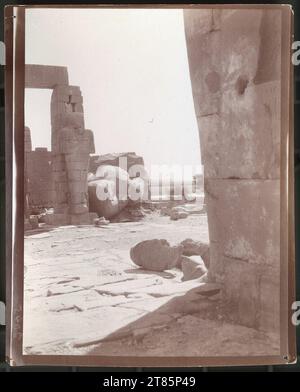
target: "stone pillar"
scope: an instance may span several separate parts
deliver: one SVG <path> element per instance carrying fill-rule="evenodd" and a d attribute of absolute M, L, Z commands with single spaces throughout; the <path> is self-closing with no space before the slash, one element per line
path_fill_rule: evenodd
<path fill-rule="evenodd" d="M 89 163 L 89 154 L 94 152 L 94 144 L 92 131 L 81 128 L 77 128 L 71 126 L 61 129 L 59 136 L 59 151 L 64 161 L 65 168 L 67 175 L 67 196 L 69 212 L 71 214 L 84 214 L 88 213 L 88 200 L 87 179 Z"/>
<path fill-rule="evenodd" d="M 280 182 L 279 178 L 280 160 L 280 78 L 281 10 L 266 11 L 261 9 L 251 10 L 192 9 L 184 11 L 186 39 L 195 110 L 198 122 L 204 176 L 205 198 L 207 205 L 210 245 L 210 264 L 209 279 L 222 284 L 224 297 L 241 324 L 269 331 L 279 331 L 280 245 Z"/>
<path fill-rule="evenodd" d="M 57 85 L 53 90 L 51 101 L 52 154 L 53 181 L 56 198 L 53 219 L 55 220 L 54 224 L 83 223 L 89 223 L 94 216 L 90 217 L 88 210 L 87 187 L 87 179 L 89 160 L 89 154 L 94 151 L 93 133 L 89 130 L 85 130 L 83 107 L 83 101 L 80 89 L 76 86 Z"/>

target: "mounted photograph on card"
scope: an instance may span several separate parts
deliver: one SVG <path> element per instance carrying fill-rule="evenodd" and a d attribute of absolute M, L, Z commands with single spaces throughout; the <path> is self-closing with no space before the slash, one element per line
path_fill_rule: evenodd
<path fill-rule="evenodd" d="M 8 306 L 7 361 L 12 365 L 34 365 L 38 364 L 108 366 L 210 366 L 293 363 L 295 359 L 295 327 L 291 321 L 294 296 L 293 155 L 293 101 L 291 60 L 292 12 L 290 6 L 173 6 L 73 6 L 10 6 L 6 8 L 6 131 L 8 187 L 7 196 L 7 256 Z"/>

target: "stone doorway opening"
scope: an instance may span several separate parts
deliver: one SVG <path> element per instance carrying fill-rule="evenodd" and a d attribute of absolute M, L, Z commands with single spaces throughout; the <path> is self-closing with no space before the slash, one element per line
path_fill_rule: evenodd
<path fill-rule="evenodd" d="M 53 190 L 52 177 L 51 131 L 50 105 L 51 101 L 51 90 L 44 89 L 40 90 L 25 88 L 25 102 L 24 115 L 25 119 L 24 140 L 24 155 L 25 193 L 24 197 L 25 217 L 26 219 L 25 226 L 30 227 L 31 223 L 36 228 L 38 221 L 33 217 L 48 208 L 53 208 L 55 197 Z M 35 111 L 38 106 L 39 110 L 39 115 L 35 115 Z"/>
<path fill-rule="evenodd" d="M 32 145 L 32 149 L 39 148 L 47 148 L 48 151 L 51 151 L 51 110 L 50 112 L 51 104 L 51 99 L 52 89 L 43 89 L 25 88 L 25 106 L 24 110 L 25 120 L 25 124 L 30 130 L 31 139 Z M 35 115 L 35 110 L 39 110 L 39 115 Z"/>

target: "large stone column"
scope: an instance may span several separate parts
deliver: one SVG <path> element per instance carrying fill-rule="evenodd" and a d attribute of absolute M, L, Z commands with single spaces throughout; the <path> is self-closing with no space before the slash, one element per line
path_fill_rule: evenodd
<path fill-rule="evenodd" d="M 91 223 L 96 214 L 90 214 L 88 209 L 87 190 L 87 174 L 89 162 L 89 154 L 94 152 L 93 133 L 89 130 L 85 130 L 83 107 L 83 101 L 80 89 L 76 86 L 57 85 L 53 90 L 51 101 L 52 150 L 53 181 L 56 198 L 54 213 L 52 219 L 54 224 L 71 224 Z"/>
<path fill-rule="evenodd" d="M 186 38 L 195 110 L 198 122 L 204 174 L 205 195 L 207 206 L 211 256 L 209 276 L 212 281 L 221 282 L 223 289 L 223 295 L 241 324 L 265 330 L 279 331 L 279 317 L 280 219 L 280 183 L 279 178 L 280 160 L 280 76 L 281 14 L 279 10 L 265 11 L 261 9 L 249 10 L 192 9 L 184 11 Z"/>

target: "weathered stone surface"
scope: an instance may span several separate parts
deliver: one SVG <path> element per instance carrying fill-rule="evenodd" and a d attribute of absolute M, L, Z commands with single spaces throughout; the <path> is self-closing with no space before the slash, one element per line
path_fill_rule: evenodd
<path fill-rule="evenodd" d="M 160 215 L 165 216 L 170 216 L 170 212 L 171 210 L 170 208 L 166 206 L 162 206 L 160 209 Z"/>
<path fill-rule="evenodd" d="M 273 267 L 251 264 L 230 258 L 226 258 L 226 263 L 224 267 L 223 293 L 224 299 L 230 303 L 236 311 L 238 317 L 237 321 L 245 325 L 261 329 L 267 331 L 279 331 L 280 307 L 280 277 L 279 270 Z"/>
<path fill-rule="evenodd" d="M 29 219 L 25 219 L 24 222 L 24 231 L 27 231 L 32 229 L 31 225 L 29 221 Z"/>
<path fill-rule="evenodd" d="M 173 220 L 183 219 L 187 218 L 189 214 L 184 210 L 181 210 L 177 208 L 173 208 L 170 212 L 170 219 Z"/>
<path fill-rule="evenodd" d="M 122 180 L 120 181 L 128 182 L 129 178 L 127 171 L 119 167 L 110 165 L 102 165 L 97 168 L 95 176 L 99 179 L 116 180 L 116 183 L 118 182 L 117 180 Z"/>
<path fill-rule="evenodd" d="M 97 212 L 98 216 L 103 216 L 106 218 L 112 218 L 118 214 L 127 206 L 128 202 L 127 200 L 119 200 L 116 194 L 115 184 L 114 181 L 103 179 L 100 179 L 89 182 L 88 184 L 89 206 L 91 211 Z M 99 195 L 104 195 L 104 194 L 108 196 L 103 200 L 100 199 Z"/>
<path fill-rule="evenodd" d="M 27 179 L 26 192 L 28 196 L 29 210 L 37 207 L 41 208 L 44 207 L 53 207 L 55 200 L 55 195 L 52 174 L 52 153 L 45 148 L 37 148 L 33 151 L 27 152 L 24 157 L 25 161 L 25 175 Z"/>
<path fill-rule="evenodd" d="M 32 229 L 37 229 L 39 227 L 38 216 L 34 215 L 30 215 L 29 219 L 29 223 L 30 223 Z"/>
<path fill-rule="evenodd" d="M 197 12 L 192 15 L 192 11 L 184 11 L 189 62 L 195 107 L 201 140 L 202 159 L 205 164 L 205 177 L 226 178 L 279 178 L 280 96 L 280 80 L 278 71 L 278 59 L 273 59 L 270 51 L 266 54 L 266 48 L 276 48 L 276 53 L 280 52 L 280 22 L 274 34 L 270 26 L 270 18 L 280 18 L 280 11 L 264 12 L 260 10 L 235 10 L 230 12 L 220 11 L 221 14 L 214 18 L 217 22 L 218 28 L 195 29 Z M 268 76 L 264 70 L 265 77 L 259 76 L 260 69 L 269 69 Z M 201 9 L 198 16 L 198 23 L 202 24 Z"/>
<path fill-rule="evenodd" d="M 193 204 L 184 204 L 176 205 L 176 203 L 174 207 L 174 202 L 170 202 L 160 203 L 159 202 L 156 204 L 159 209 L 162 216 L 169 216 L 173 215 L 175 219 L 173 220 L 180 219 L 180 217 L 178 217 L 178 213 L 183 213 L 182 217 L 184 218 L 188 216 L 189 215 L 199 214 L 203 214 L 206 212 L 204 206 L 205 205 Z"/>
<path fill-rule="evenodd" d="M 52 101 L 55 102 L 63 102 L 67 103 L 70 102 L 75 103 L 79 102 L 82 103 L 82 97 L 80 88 L 77 86 L 61 85 L 57 85 L 53 90 L 52 97 Z"/>
<path fill-rule="evenodd" d="M 45 180 L 45 175 L 39 176 L 39 188 L 32 182 L 32 187 L 40 197 L 44 195 L 52 195 L 54 200 L 48 203 L 43 200 L 36 204 L 47 207 L 55 207 L 55 214 L 46 218 L 51 225 L 60 222 L 67 224 L 72 221 L 82 223 L 91 223 L 88 212 L 88 201 L 87 178 L 89 162 L 89 154 L 95 152 L 93 133 L 84 127 L 83 100 L 79 86 L 69 86 L 67 67 L 31 65 L 25 65 L 25 86 L 32 88 L 46 88 L 53 89 L 51 100 L 52 152 L 47 160 L 48 170 Z M 26 172 L 30 171 L 34 178 L 38 178 L 35 167 L 43 169 L 44 175 L 45 169 L 43 165 L 38 164 L 32 159 L 25 158 Z M 30 200 L 30 176 L 26 174 L 26 199 Z M 25 150 L 31 151 L 31 147 L 27 129 L 25 129 Z M 47 151 L 35 151 L 45 155 Z M 34 157 L 30 151 L 30 158 Z M 76 219 L 73 215 L 79 215 Z"/>
<path fill-rule="evenodd" d="M 128 171 L 134 165 L 139 165 L 144 166 L 144 161 L 142 157 L 137 155 L 135 152 L 126 152 L 122 153 L 112 153 L 98 156 L 94 156 L 91 158 L 89 171 L 93 173 L 96 173 L 98 167 L 103 165 L 118 166 L 120 165 L 120 158 L 126 158 L 127 160 L 127 167 L 122 167 L 122 169 Z"/>
<path fill-rule="evenodd" d="M 53 89 L 57 84 L 64 85 L 69 85 L 68 78 L 68 74 L 67 67 L 57 66 L 43 65 L 29 64 L 25 64 L 25 88 L 51 89 Z"/>
<path fill-rule="evenodd" d="M 188 256 L 201 256 L 202 259 L 207 269 L 208 268 L 209 268 L 210 257 L 209 250 L 209 244 L 198 241 L 195 241 L 191 239 L 186 239 L 179 244 L 183 246 L 183 255 Z"/>
<path fill-rule="evenodd" d="M 214 29 L 213 10 L 211 9 L 198 9 L 193 8 L 184 10 L 185 24 L 186 30 L 190 36 L 202 35 L 210 32 Z"/>
<path fill-rule="evenodd" d="M 81 95 L 82 94 L 74 95 L 72 93 L 71 98 L 71 103 L 80 104 L 82 104 L 83 103 L 83 99 Z M 77 111 L 76 109 L 75 111 Z"/>
<path fill-rule="evenodd" d="M 72 203 L 69 209 L 72 214 L 76 215 L 80 215 L 87 214 L 88 212 L 88 205 L 84 203 L 77 203 L 79 204 Z"/>
<path fill-rule="evenodd" d="M 196 279 L 201 277 L 202 276 L 207 273 L 207 270 L 201 256 L 193 256 L 189 257 L 185 256 L 181 256 L 181 267 L 183 274 L 182 281 L 186 281 Z"/>
<path fill-rule="evenodd" d="M 97 214 L 89 212 L 84 212 L 80 214 L 71 214 L 70 217 L 70 224 L 73 225 L 89 225 L 93 224 L 94 220 L 97 218 Z"/>
<path fill-rule="evenodd" d="M 192 87 L 193 91 L 195 112 L 198 120 L 201 117 L 219 113 L 220 109 L 222 92 L 222 73 L 220 61 L 221 41 L 221 31 L 213 31 L 213 32 L 197 37 L 192 38 L 191 43 L 194 57 L 193 61 L 189 63 L 190 69 L 193 73 L 193 82 Z M 200 55 L 202 64 L 199 69 L 199 57 Z M 199 39 L 201 39 L 202 44 L 199 46 Z M 214 50 L 210 50 L 213 46 Z"/>
<path fill-rule="evenodd" d="M 95 218 L 94 221 L 94 225 L 98 227 L 105 226 L 106 226 L 111 222 L 103 217 L 99 217 L 101 218 Z"/>
<path fill-rule="evenodd" d="M 216 264 L 222 266 L 222 257 L 228 257 L 250 263 L 268 265 L 279 268 L 280 250 L 280 180 L 274 180 L 265 181 L 257 180 L 218 180 L 208 179 L 205 185 L 209 219 L 212 218 L 215 223 L 210 225 L 210 250 L 213 247 L 219 249 L 219 256 Z M 211 255 L 211 267 L 214 269 L 213 257 Z"/>
<path fill-rule="evenodd" d="M 52 94 L 51 101 L 51 113 L 52 135 L 52 149 L 55 151 L 57 147 L 57 135 L 63 127 L 67 126 L 71 126 L 80 127 L 84 128 L 82 97 L 80 89 L 78 86 L 71 86 L 57 85 L 54 89 Z"/>
<path fill-rule="evenodd" d="M 46 224 L 56 226 L 66 225 L 70 224 L 70 217 L 68 214 L 64 213 L 54 213 L 50 214 L 46 214 L 44 218 Z"/>
<path fill-rule="evenodd" d="M 232 87 L 223 92 L 221 126 L 218 133 L 217 144 L 215 147 L 210 143 L 206 147 L 215 152 L 217 147 L 219 153 L 219 159 L 215 167 L 217 176 L 223 178 L 235 177 L 240 178 L 255 178 L 264 179 L 279 178 L 280 160 L 280 128 L 281 124 L 280 115 L 280 81 L 273 81 L 262 84 L 256 85 L 246 85 L 244 93 L 239 93 Z M 230 154 L 224 155 L 224 151 L 230 151 Z M 207 131 L 212 128 L 208 126 Z M 242 87 L 234 86 L 237 89 Z M 239 162 L 238 166 L 235 162 Z"/>
<path fill-rule="evenodd" d="M 140 206 L 136 206 L 138 205 L 132 206 L 129 202 L 128 205 L 119 213 L 110 220 L 115 223 L 126 222 L 138 222 L 142 220 L 143 220 L 146 215 L 146 214 L 145 210 Z"/>
<path fill-rule="evenodd" d="M 224 283 L 224 296 L 230 303 L 235 303 L 238 316 L 238 321 L 245 325 L 273 331 L 278 325 L 275 321 L 279 316 L 278 302 L 273 299 L 278 298 L 280 287 L 279 275 L 280 265 L 280 184 L 278 180 L 263 181 L 259 180 L 211 180 L 206 180 L 206 197 L 208 208 L 208 217 L 210 224 L 210 267 L 209 272 L 210 280 Z M 266 281 L 265 274 L 269 277 L 273 275 L 268 284 L 261 284 Z"/>
<path fill-rule="evenodd" d="M 155 239 L 143 241 L 134 246 L 130 251 L 130 256 L 133 262 L 137 265 L 145 269 L 157 271 L 161 271 L 175 267 L 179 263 L 182 252 L 182 246 L 175 246 L 171 247 L 167 241 L 163 239 Z"/>
<path fill-rule="evenodd" d="M 199 28 L 195 29 L 194 26 L 198 25 L 201 26 L 202 14 L 203 10 L 193 11 L 184 10 L 185 29 L 187 44 L 190 71 L 196 116 L 210 115 L 219 112 L 221 92 L 221 64 L 220 60 L 222 47 L 221 46 L 221 32 L 213 27 L 212 9 L 205 11 L 210 15 L 206 19 L 206 24 Z M 210 50 L 213 46 L 214 50 Z"/>
<path fill-rule="evenodd" d="M 194 297 L 194 293 L 195 294 L 207 297 L 212 297 L 219 293 L 220 293 L 222 287 L 220 284 L 212 283 L 201 283 L 194 287 L 190 289 L 192 290 L 189 290 L 188 295 L 191 294 L 191 297 Z"/>
<path fill-rule="evenodd" d="M 55 226 L 74 225 L 92 225 L 94 221 L 97 217 L 97 214 L 88 212 L 84 212 L 79 214 L 59 213 L 46 214 L 43 218 L 46 224 Z"/>
<path fill-rule="evenodd" d="M 259 50 L 257 72 L 254 80 L 255 84 L 258 84 L 274 80 L 280 80 L 281 76 L 281 56 L 277 55 L 281 52 L 282 29 L 282 22 L 281 24 L 282 13 L 278 10 L 270 10 L 266 13 L 266 9 L 263 13 L 261 23 L 260 34 L 261 44 Z"/>
<path fill-rule="evenodd" d="M 65 127 L 76 128 L 80 128 L 84 129 L 84 118 L 83 113 L 79 112 L 71 112 L 67 113 L 61 113 L 54 117 L 54 124 L 60 128 L 58 129 L 62 129 Z"/>
<path fill-rule="evenodd" d="M 41 223 L 46 223 L 45 218 L 46 220 L 46 214 L 47 216 L 46 212 L 43 211 L 43 210 L 39 213 L 38 218 L 38 222 Z"/>
<path fill-rule="evenodd" d="M 25 126 L 24 129 L 24 149 L 25 153 L 31 152 L 32 150 L 32 146 L 31 135 L 30 128 L 29 128 Z"/>
<path fill-rule="evenodd" d="M 242 71 L 249 80 L 253 80 L 256 74 L 257 70 L 261 37 L 261 24 L 264 11 L 261 9 L 234 10 L 236 12 L 227 13 L 226 17 L 222 19 L 221 25 L 222 39 L 222 56 L 221 60 L 222 64 L 222 69 L 226 78 L 229 83 L 234 84 Z"/>
<path fill-rule="evenodd" d="M 145 200 L 149 200 L 149 180 L 141 177 L 137 177 L 135 178 L 129 178 L 128 181 L 128 192 L 129 204 L 133 206 L 139 204 L 143 201 Z"/>
<path fill-rule="evenodd" d="M 281 10 L 256 10 L 228 9 L 215 11 L 204 23 L 201 9 L 197 12 L 184 10 L 185 27 L 190 71 L 194 101 L 201 142 L 201 153 L 204 169 L 205 197 L 207 208 L 210 242 L 210 261 L 209 280 L 224 282 L 224 296 L 237 303 L 236 307 L 240 322 L 263 329 L 265 325 L 272 330 L 279 328 L 271 320 L 272 311 L 279 313 L 273 298 L 277 298 L 279 287 L 278 281 L 271 279 L 269 285 L 265 284 L 270 269 L 276 277 L 279 269 L 280 186 L 279 182 L 280 166 L 280 134 L 281 114 L 280 56 L 276 56 L 281 50 Z M 265 308 L 268 315 L 264 318 L 261 308 Z"/>
<path fill-rule="evenodd" d="M 143 179 L 139 177 L 131 179 L 126 171 L 117 166 L 103 165 L 98 167 L 95 175 L 89 175 L 88 190 L 89 190 L 90 210 L 97 212 L 101 216 L 108 218 L 116 217 L 127 205 L 134 206 L 138 206 L 144 197 L 144 193 L 147 193 L 147 185 Z M 129 216 L 133 214 L 130 213 Z"/>
<path fill-rule="evenodd" d="M 98 213 L 98 215 L 107 218 L 112 218 L 121 212 L 128 204 L 127 192 L 128 186 L 128 179 L 129 181 L 128 173 L 118 167 L 107 165 L 98 167 L 96 174 L 96 179 L 88 182 L 88 189 L 90 210 Z"/>
<path fill-rule="evenodd" d="M 52 98 L 50 107 L 51 111 L 51 118 L 54 119 L 55 117 L 61 115 L 59 114 L 63 113 L 71 112 L 71 110 L 68 110 L 68 106 L 63 101 L 53 100 Z M 53 119 L 52 121 L 52 123 L 54 123 Z"/>
<path fill-rule="evenodd" d="M 63 128 L 58 135 L 58 142 L 57 153 L 55 157 L 55 173 L 54 177 L 55 187 L 57 194 L 57 201 L 56 210 L 62 204 L 69 203 L 68 212 L 72 214 L 83 214 L 88 212 L 88 195 L 87 182 L 89 159 L 89 154 L 94 151 L 94 143 L 93 134 L 90 130 L 86 130 L 82 128 L 78 128 L 74 125 Z M 73 118 L 71 115 L 70 119 L 71 123 Z"/>
<path fill-rule="evenodd" d="M 279 288 L 280 284 L 280 273 L 278 270 L 271 268 L 265 268 L 260 276 L 260 300 L 259 307 L 260 305 L 259 320 L 259 326 L 262 330 L 269 331 L 280 331 L 280 292 Z"/>

